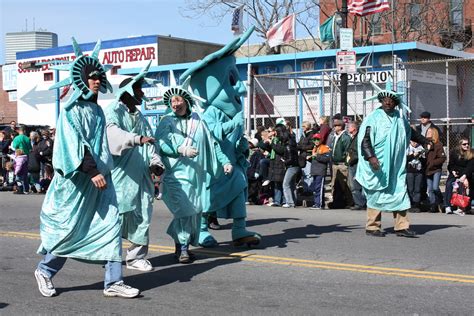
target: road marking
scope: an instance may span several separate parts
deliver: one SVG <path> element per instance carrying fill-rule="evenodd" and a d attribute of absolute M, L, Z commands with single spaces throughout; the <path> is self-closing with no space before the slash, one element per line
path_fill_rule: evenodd
<path fill-rule="evenodd" d="M 282 257 L 260 255 L 246 252 L 242 253 L 237 253 L 213 250 L 202 248 L 192 250 L 199 254 L 204 254 L 210 257 L 218 257 L 233 260 L 255 262 L 289 266 L 344 271 L 382 275 L 443 281 L 447 281 L 461 283 L 470 283 L 474 284 L 474 275 L 468 275 L 439 272 L 396 268 L 382 267 L 365 265 L 301 259 Z M 9 231 L 5 232 L 0 231 L 0 236 L 6 237 L 22 238 L 40 240 L 40 235 L 36 233 L 18 232 L 13 232 Z M 149 244 L 149 251 L 165 253 L 174 253 L 174 247 Z M 123 244 L 124 248 L 130 247 L 130 243 L 124 242 Z"/>

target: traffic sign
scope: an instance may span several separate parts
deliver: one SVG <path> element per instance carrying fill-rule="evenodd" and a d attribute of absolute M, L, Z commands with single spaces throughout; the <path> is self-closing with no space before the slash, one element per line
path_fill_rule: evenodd
<path fill-rule="evenodd" d="M 340 38 L 340 49 L 344 51 L 349 51 L 353 49 L 353 32 L 352 28 L 341 28 L 339 32 Z"/>
<path fill-rule="evenodd" d="M 336 64 L 338 72 L 339 73 L 355 73 L 357 72 L 356 65 L 356 55 L 355 51 L 340 51 L 338 52 L 337 53 L 336 60 Z"/>

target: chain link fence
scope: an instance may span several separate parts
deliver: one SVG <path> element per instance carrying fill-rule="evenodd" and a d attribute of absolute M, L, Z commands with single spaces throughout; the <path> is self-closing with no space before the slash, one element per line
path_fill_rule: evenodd
<path fill-rule="evenodd" d="M 404 93 L 403 99 L 412 111 L 409 117 L 411 125 L 420 125 L 419 118 L 421 113 L 427 111 L 431 113 L 431 119 L 442 131 L 441 140 L 447 153 L 456 147 L 461 137 L 466 136 L 471 139 L 473 125 L 471 117 L 474 113 L 474 59 L 447 59 L 443 60 L 416 62 L 396 62 L 392 65 L 378 68 L 364 67 L 357 73 L 348 75 L 347 114 L 349 120 L 361 120 L 380 105 L 377 100 L 369 102 L 362 101 L 375 93 L 370 83 L 371 80 L 383 88 L 389 83 L 398 91 Z M 248 129 L 254 132 L 258 126 L 270 127 L 274 125 L 277 118 L 282 117 L 289 120 L 292 127 L 300 129 L 302 121 L 317 122 L 322 115 L 332 118 L 336 113 L 341 113 L 341 91 L 340 76 L 335 69 L 309 71 L 259 75 L 253 76 L 250 83 L 250 99 Z"/>

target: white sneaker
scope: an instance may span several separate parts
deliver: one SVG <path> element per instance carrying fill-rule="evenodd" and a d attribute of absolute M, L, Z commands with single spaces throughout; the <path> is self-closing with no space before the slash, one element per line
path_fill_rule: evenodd
<path fill-rule="evenodd" d="M 446 215 L 451 214 L 453 214 L 453 210 L 452 212 L 451 207 L 450 208 L 449 206 L 445 208 L 445 213 Z"/>
<path fill-rule="evenodd" d="M 262 186 L 266 186 L 270 184 L 271 181 L 269 180 L 265 180 L 262 184 Z"/>
<path fill-rule="evenodd" d="M 56 295 L 57 294 L 53 284 L 50 278 L 45 275 L 38 269 L 36 269 L 34 273 L 35 277 L 37 281 L 38 287 L 41 294 L 46 297 L 51 297 Z"/>
<path fill-rule="evenodd" d="M 103 291 L 104 296 L 109 297 L 118 297 L 129 298 L 133 298 L 139 295 L 140 291 L 137 289 L 127 285 L 125 285 L 123 281 L 120 281 L 115 283 L 108 288 Z"/>
<path fill-rule="evenodd" d="M 458 210 L 453 211 L 453 213 L 460 216 L 464 216 L 465 214 L 463 211 L 458 209 Z"/>
<path fill-rule="evenodd" d="M 127 269 L 136 270 L 147 272 L 152 271 L 153 269 L 153 267 L 149 261 L 145 259 L 138 259 L 129 263 L 128 261 L 126 265 L 127 267 Z"/>
<path fill-rule="evenodd" d="M 294 205 L 291 205 L 286 203 L 281 206 L 284 208 L 294 208 Z"/>

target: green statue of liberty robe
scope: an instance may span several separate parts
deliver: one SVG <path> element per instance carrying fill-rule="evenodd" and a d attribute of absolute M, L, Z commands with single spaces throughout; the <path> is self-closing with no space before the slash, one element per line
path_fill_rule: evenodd
<path fill-rule="evenodd" d="M 118 208 L 123 220 L 122 227 L 122 237 L 137 245 L 148 245 L 149 239 L 149 229 L 153 208 L 154 187 L 149 168 L 150 163 L 156 154 L 155 146 L 150 144 L 137 147 L 135 143 L 140 143 L 140 135 L 144 136 L 153 137 L 153 133 L 149 124 L 140 111 L 129 112 L 126 105 L 119 101 L 115 101 L 105 109 L 106 118 L 109 136 L 111 124 L 124 132 L 109 138 L 109 143 L 111 147 L 114 166 L 112 173 L 112 180 L 114 184 L 117 196 Z"/>
<path fill-rule="evenodd" d="M 163 188 L 163 200 L 173 214 L 174 218 L 168 228 L 167 233 L 174 239 L 175 243 L 183 245 L 189 244 L 197 246 L 199 242 L 201 212 L 209 209 L 211 204 L 210 187 L 212 180 L 221 172 L 221 167 L 230 162 L 221 151 L 217 142 L 211 135 L 205 123 L 197 112 L 191 112 L 187 117 L 180 117 L 172 112 L 163 117 L 156 131 L 155 137 L 157 140 L 165 170 L 162 176 Z M 199 153 L 196 157 L 192 158 L 181 156 L 177 149 L 185 143 L 197 149 Z"/>
<path fill-rule="evenodd" d="M 380 169 L 376 171 L 372 170 L 368 161 L 364 159 L 359 159 L 356 175 L 356 179 L 361 185 L 367 198 L 367 207 L 387 212 L 405 210 L 410 208 L 410 201 L 407 190 L 406 181 L 406 151 L 411 133 L 411 129 L 405 116 L 401 115 L 402 110 L 397 110 L 389 115 L 383 109 L 378 108 L 365 118 L 359 130 L 364 131 L 370 126 L 370 139 L 377 158 L 380 164 Z M 362 138 L 361 135 L 358 140 L 358 148 L 361 148 Z"/>
<path fill-rule="evenodd" d="M 110 171 L 113 165 L 112 157 L 109 151 L 105 128 L 105 118 L 102 108 L 95 103 L 78 99 L 62 110 L 58 119 L 53 154 L 53 164 L 55 173 L 44 201 L 40 216 L 40 233 L 42 242 L 38 251 L 43 254 L 47 252 L 59 257 L 68 257 L 88 261 L 121 261 L 121 245 L 119 212 L 116 206 L 116 196 L 114 187 L 111 180 Z M 108 185 L 104 191 L 99 191 L 93 184 L 89 175 L 79 170 L 84 157 L 85 149 L 89 151 L 97 165 L 97 169 L 105 178 Z"/>

